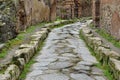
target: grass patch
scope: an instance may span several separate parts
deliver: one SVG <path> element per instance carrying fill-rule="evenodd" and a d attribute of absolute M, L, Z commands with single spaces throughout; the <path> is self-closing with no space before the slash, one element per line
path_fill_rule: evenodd
<path fill-rule="evenodd" d="M 96 32 L 102 36 L 104 38 L 110 42 L 116 47 L 120 48 L 120 41 L 116 40 L 113 36 L 106 32 L 104 29 L 96 28 L 93 23 L 91 24 L 90 25 L 91 28 L 96 30 Z"/>
<path fill-rule="evenodd" d="M 99 62 L 98 64 L 94 65 L 99 68 L 102 69 L 105 76 L 110 80 L 114 80 L 113 76 L 111 75 L 111 73 L 110 73 L 110 69 L 109 69 L 108 65 L 103 66 L 99 61 L 99 60 L 98 61 Z M 87 47 L 87 46 L 92 55 L 96 57 L 96 53 L 94 52 L 95 51 L 86 44 Z M 84 37 L 82 35 L 80 30 L 80 37 L 82 39 L 85 41 Z M 97 58 L 98 59 L 98 58 Z"/>
<path fill-rule="evenodd" d="M 98 33 L 104 38 L 110 42 L 115 46 L 119 48 L 120 48 L 120 41 L 117 41 L 113 36 L 109 34 L 104 30 L 103 29 L 99 30 L 97 28 L 96 32 Z"/>
<path fill-rule="evenodd" d="M 17 37 L 13 39 L 6 42 L 5 48 L 1 50 L 0 54 L 0 58 L 3 58 L 7 55 L 8 51 L 9 50 L 13 48 L 14 46 L 19 45 L 23 42 L 25 38 L 25 34 L 30 33 L 32 33 L 36 28 L 37 27 L 41 27 L 46 23 L 44 22 L 33 26 L 31 26 L 25 31 L 27 32 L 20 32 L 17 36 Z"/>
<path fill-rule="evenodd" d="M 111 75 L 109 67 L 107 66 L 108 65 L 104 66 L 100 63 L 96 64 L 97 67 L 103 70 L 105 76 L 110 80 L 114 80 L 113 75 Z"/>

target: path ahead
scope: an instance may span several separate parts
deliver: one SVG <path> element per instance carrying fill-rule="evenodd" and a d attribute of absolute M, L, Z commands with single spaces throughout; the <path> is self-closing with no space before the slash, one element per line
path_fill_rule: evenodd
<path fill-rule="evenodd" d="M 30 71 L 31 71 L 27 76 L 25 80 L 107 80 L 103 75 L 103 74 L 102 70 L 96 67 L 96 66 L 94 65 L 98 63 L 95 57 L 92 56 L 85 44 L 79 37 L 79 31 L 81 27 L 84 24 L 78 23 L 67 25 L 61 28 L 54 29 L 49 35 L 45 43 L 45 45 L 41 51 L 40 51 L 38 55 L 35 59 L 36 63 L 33 64 Z"/>

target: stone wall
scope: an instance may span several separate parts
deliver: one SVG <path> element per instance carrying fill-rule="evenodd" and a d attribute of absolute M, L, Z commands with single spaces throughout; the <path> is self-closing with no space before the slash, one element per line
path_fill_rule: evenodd
<path fill-rule="evenodd" d="M 91 6 L 92 2 L 91 0 L 67 0 L 61 1 L 63 0 L 57 0 L 57 16 L 59 16 L 61 18 L 67 19 L 76 18 L 74 17 L 78 18 L 82 17 L 91 16 L 92 14 L 92 10 Z"/>
<path fill-rule="evenodd" d="M 99 26 L 105 30 L 112 35 L 116 37 L 116 39 L 120 39 L 120 1 L 118 0 L 93 0 L 93 18 L 94 20 L 96 25 Z"/>
<path fill-rule="evenodd" d="M 0 41 L 2 41 L 3 42 L 13 38 L 21 31 L 26 30 L 27 27 L 34 24 L 45 21 L 50 21 L 50 20 L 52 21 L 56 19 L 56 0 L 28 0 L 0 0 Z"/>
<path fill-rule="evenodd" d="M 12 1 L 12 0 L 7 1 L 9 0 L 0 0 L 0 41 L 5 41 L 14 37 L 15 37 L 16 33 L 16 29 L 15 31 L 16 27 L 16 24 L 15 26 L 16 21 L 16 17 L 15 19 L 16 16 L 15 14 L 16 12 L 16 8 L 14 7 L 15 5 Z"/>

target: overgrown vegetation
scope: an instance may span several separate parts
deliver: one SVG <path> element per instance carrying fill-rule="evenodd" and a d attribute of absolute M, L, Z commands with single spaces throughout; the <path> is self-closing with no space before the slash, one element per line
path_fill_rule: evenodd
<path fill-rule="evenodd" d="M 108 65 L 104 65 L 104 67 L 101 62 L 99 62 L 99 60 L 98 61 L 99 63 L 95 65 L 97 67 L 103 70 L 104 73 L 104 76 L 106 76 L 109 80 L 114 80 L 113 76 L 111 75 L 110 68 L 108 67 Z M 88 46 L 88 44 L 85 45 L 87 46 L 92 55 L 96 57 L 96 54 L 93 49 Z M 80 30 L 80 38 L 83 39 L 85 41 L 84 37 L 82 35 Z M 98 59 L 98 58 L 97 58 Z"/>
<path fill-rule="evenodd" d="M 117 40 L 111 35 L 104 30 L 99 28 L 95 28 L 94 25 L 95 24 L 90 24 L 90 27 L 95 29 L 98 34 L 99 34 L 104 38 L 110 42 L 115 46 L 119 48 L 120 48 L 120 41 Z"/>
<path fill-rule="evenodd" d="M 37 27 L 41 27 L 46 23 L 41 23 L 30 27 L 25 31 L 27 32 L 22 32 L 19 34 L 18 35 L 15 39 L 10 40 L 7 42 L 6 43 L 4 50 L 3 48 L 2 51 L 0 53 L 0 58 L 3 58 L 7 55 L 8 51 L 17 45 L 20 45 L 22 42 L 23 44 L 23 42 L 25 38 L 25 34 L 32 33 Z"/>

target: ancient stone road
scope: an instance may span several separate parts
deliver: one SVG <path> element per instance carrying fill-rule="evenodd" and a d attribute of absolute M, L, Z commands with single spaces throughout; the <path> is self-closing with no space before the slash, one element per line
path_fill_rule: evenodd
<path fill-rule="evenodd" d="M 54 29 L 49 35 L 45 43 L 45 45 L 41 51 L 40 51 L 38 55 L 35 59 L 36 63 L 33 64 L 30 71 L 25 80 L 107 80 L 104 76 L 102 70 L 96 67 L 96 66 L 94 65 L 98 63 L 95 57 L 91 55 L 91 54 L 85 44 L 83 40 L 79 38 L 79 31 L 82 25 L 85 25 L 78 22 L 78 23 L 67 25 L 61 28 Z"/>

